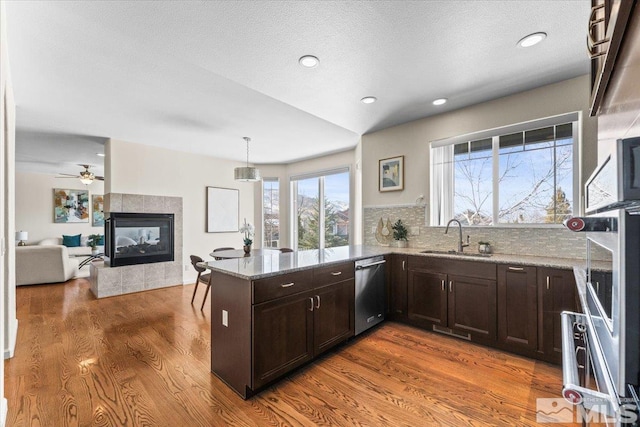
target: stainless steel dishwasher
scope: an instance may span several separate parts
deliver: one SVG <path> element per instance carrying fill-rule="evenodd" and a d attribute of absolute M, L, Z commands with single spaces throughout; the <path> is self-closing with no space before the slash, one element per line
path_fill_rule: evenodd
<path fill-rule="evenodd" d="M 385 281 L 384 266 L 385 262 L 383 255 L 354 262 L 355 264 L 355 336 L 384 320 L 385 302 Z"/>

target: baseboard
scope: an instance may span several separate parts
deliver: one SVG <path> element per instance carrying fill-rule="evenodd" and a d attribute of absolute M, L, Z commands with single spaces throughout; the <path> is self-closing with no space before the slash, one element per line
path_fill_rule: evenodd
<path fill-rule="evenodd" d="M 17 338 L 18 324 L 18 320 L 16 319 L 14 325 L 15 323 L 15 328 L 8 333 L 11 335 L 11 339 L 9 342 L 10 348 L 5 349 L 4 354 L 4 359 L 8 359 L 13 357 L 15 352 L 15 347 Z"/>
<path fill-rule="evenodd" d="M 3 397 L 2 397 L 0 401 L 0 427 L 4 427 L 6 424 L 6 419 L 8 411 L 8 406 L 7 399 Z"/>

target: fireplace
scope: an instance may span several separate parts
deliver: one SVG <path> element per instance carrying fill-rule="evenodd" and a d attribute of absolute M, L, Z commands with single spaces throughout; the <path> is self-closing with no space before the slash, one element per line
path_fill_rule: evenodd
<path fill-rule="evenodd" d="M 105 220 L 105 265 L 112 267 L 140 264 L 174 261 L 174 214 L 136 213 L 115 213 L 111 212 Z"/>

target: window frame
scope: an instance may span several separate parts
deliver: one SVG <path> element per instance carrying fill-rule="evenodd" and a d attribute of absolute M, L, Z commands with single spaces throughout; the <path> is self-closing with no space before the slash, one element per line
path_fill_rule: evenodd
<path fill-rule="evenodd" d="M 573 199 L 572 215 L 579 215 L 583 212 L 582 199 L 582 184 L 580 180 L 581 162 L 581 142 L 582 112 L 573 112 L 554 116 L 476 132 L 430 142 L 430 199 L 431 205 L 429 221 L 430 226 L 444 227 L 444 223 L 435 223 L 436 218 L 440 216 L 436 211 L 440 205 L 434 203 L 434 197 L 449 200 L 434 184 L 442 181 L 443 177 L 437 177 L 433 161 L 433 148 L 449 146 L 466 142 L 487 139 L 492 139 L 492 219 L 493 225 L 469 225 L 465 227 L 492 228 L 562 228 L 563 224 L 553 223 L 498 223 L 499 189 L 499 140 L 500 136 L 570 123 L 572 127 L 572 147 L 573 153 L 572 176 L 573 182 L 572 195 Z M 451 204 L 450 208 L 444 208 L 445 212 L 451 212 L 449 216 L 454 217 L 455 195 L 450 195 Z"/>
<path fill-rule="evenodd" d="M 297 197 L 297 181 L 314 178 L 319 178 L 319 185 L 318 194 L 319 200 L 324 200 L 324 176 L 348 173 L 349 189 L 349 223 L 348 230 L 349 236 L 348 241 L 348 245 L 353 244 L 353 198 L 352 173 L 350 165 L 341 167 L 302 174 L 289 176 L 290 188 L 290 207 L 289 218 L 291 218 L 290 225 L 290 238 L 291 246 L 294 250 L 298 251 L 298 224 L 296 219 Z M 318 229 L 319 237 L 319 250 L 325 250 L 325 228 L 322 224 Z M 320 203 L 319 212 L 320 219 L 325 217 L 325 208 L 324 203 Z"/>
<path fill-rule="evenodd" d="M 266 243 L 265 238 L 265 214 L 264 195 L 265 189 L 264 182 L 276 182 L 278 185 L 278 200 L 280 200 L 282 186 L 278 177 L 263 177 L 261 184 L 261 202 L 262 208 L 261 217 L 262 231 L 261 229 L 262 241 L 262 248 L 266 248 L 265 243 Z M 278 229 L 279 233 L 278 244 L 276 247 L 269 246 L 269 248 L 281 248 L 281 232 L 282 234 L 281 226 L 282 214 L 280 211 L 280 204 L 278 207 L 278 218 L 279 224 Z"/>

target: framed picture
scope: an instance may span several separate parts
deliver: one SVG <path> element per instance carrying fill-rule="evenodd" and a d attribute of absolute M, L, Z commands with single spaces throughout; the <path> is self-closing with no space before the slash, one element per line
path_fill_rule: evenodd
<path fill-rule="evenodd" d="M 96 227 L 97 226 L 104 226 L 104 213 L 103 211 L 104 199 L 103 195 L 92 195 L 92 226 Z"/>
<path fill-rule="evenodd" d="M 213 187 L 207 187 L 207 194 L 206 231 L 210 233 L 223 232 L 239 232 L 239 189 L 233 189 Z"/>
<path fill-rule="evenodd" d="M 89 194 L 87 190 L 54 189 L 54 223 L 89 223 Z"/>
<path fill-rule="evenodd" d="M 379 160 L 379 192 L 404 190 L 404 156 L 398 156 L 396 157 Z"/>

